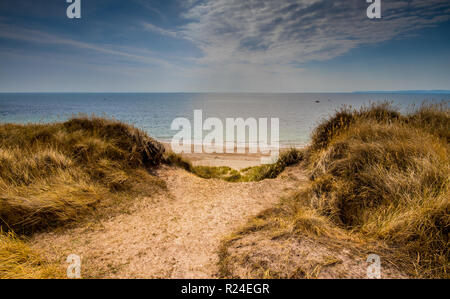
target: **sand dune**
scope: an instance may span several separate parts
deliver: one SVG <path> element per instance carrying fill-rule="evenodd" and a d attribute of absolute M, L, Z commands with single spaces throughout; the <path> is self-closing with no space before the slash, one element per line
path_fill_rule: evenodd
<path fill-rule="evenodd" d="M 46 254 L 47 258 L 65 265 L 67 256 L 73 253 L 81 256 L 83 277 L 108 278 L 209 278 L 217 276 L 217 253 L 221 240 L 236 229 L 245 224 L 248 218 L 275 204 L 282 195 L 292 190 L 305 179 L 302 172 L 291 170 L 274 180 L 246 183 L 229 183 L 218 179 L 205 180 L 178 168 L 163 166 L 156 174 L 167 182 L 168 190 L 166 194 L 146 197 L 135 201 L 130 213 L 117 215 L 111 218 L 85 224 L 75 228 L 36 235 L 32 240 L 33 247 Z"/>

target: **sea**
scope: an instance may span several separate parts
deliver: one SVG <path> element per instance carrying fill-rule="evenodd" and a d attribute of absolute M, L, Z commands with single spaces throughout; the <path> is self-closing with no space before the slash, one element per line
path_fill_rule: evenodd
<path fill-rule="evenodd" d="M 178 131 L 170 129 L 173 120 L 180 117 L 189 119 L 193 124 L 194 110 L 202 110 L 203 120 L 210 117 L 219 118 L 225 123 L 226 118 L 269 118 L 279 118 L 279 136 L 281 146 L 303 146 L 309 143 L 312 130 L 322 121 L 344 106 L 355 108 L 380 102 L 389 102 L 403 112 L 408 113 L 425 102 L 450 102 L 450 94 L 404 93 L 287 93 L 280 94 L 236 93 L 0 93 L 0 123 L 48 123 L 64 121 L 76 115 L 83 114 L 112 118 L 131 124 L 145 131 L 154 138 L 161 141 L 170 141 Z"/>

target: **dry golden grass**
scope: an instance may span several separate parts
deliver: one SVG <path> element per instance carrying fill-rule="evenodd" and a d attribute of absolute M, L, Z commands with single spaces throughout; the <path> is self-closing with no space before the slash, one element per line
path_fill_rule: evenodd
<path fill-rule="evenodd" d="M 309 186 L 302 197 L 294 197 L 283 204 L 283 214 L 276 210 L 268 211 L 269 215 L 264 225 L 256 218 L 260 230 L 269 228 L 270 236 L 288 223 L 288 229 L 281 229 L 287 238 L 327 232 L 343 231 L 344 235 L 335 235 L 332 242 L 350 237 L 365 241 L 374 241 L 390 252 L 389 261 L 400 264 L 403 272 L 416 277 L 449 277 L 450 261 L 449 241 L 450 213 L 450 168 L 449 153 L 450 111 L 447 105 L 425 105 L 407 115 L 402 115 L 388 104 L 384 103 L 363 108 L 359 110 L 343 109 L 317 127 L 312 136 L 312 143 L 306 153 L 305 165 L 308 169 L 310 178 Z M 233 243 L 227 242 L 222 250 L 222 269 L 230 269 L 230 255 L 224 254 Z M 274 268 L 266 267 L 265 271 L 281 273 Z M 243 235 L 253 230 L 245 229 Z"/>
<path fill-rule="evenodd" d="M 354 112 L 353 121 L 346 129 L 341 130 L 321 149 L 312 150 L 310 154 L 311 168 L 311 205 L 321 213 L 333 220 L 336 224 L 367 236 L 384 240 L 406 252 L 416 261 L 414 267 L 423 276 L 446 276 L 449 270 L 449 259 L 450 195 L 449 191 L 450 175 L 449 147 L 450 115 L 445 106 L 424 106 L 414 113 L 404 116 L 398 115 L 386 105 L 370 108 L 377 112 L 375 117 L 366 117 L 372 110 L 365 108 L 364 113 Z"/>
<path fill-rule="evenodd" d="M 31 250 L 27 244 L 11 232 L 7 233 L 0 233 L 0 278 L 5 279 L 42 279 L 63 278 L 64 272 L 60 267 L 60 265 L 51 264 L 41 259 L 37 253 Z"/>
<path fill-rule="evenodd" d="M 36 231 L 78 220 L 93 212 L 100 207 L 117 206 L 123 201 L 143 193 L 147 195 L 164 188 L 164 182 L 151 175 L 148 170 L 162 162 L 164 151 L 163 146 L 136 128 L 116 121 L 93 117 L 81 116 L 62 123 L 39 125 L 14 125 L 10 124 L 0 125 L 0 228 L 4 231 L 13 231 L 18 234 L 30 234 Z M 13 258 L 8 258 L 8 252 L 13 252 L 2 247 L 14 245 L 17 250 L 24 243 L 2 234 L 2 246 L 1 250 L 5 250 L 0 261 L 4 268 L 9 269 L 7 263 L 15 263 Z M 24 271 L 30 267 L 26 266 L 22 272 L 8 274 L 6 270 L 2 271 L 1 276 L 6 277 L 21 276 L 28 277 Z"/>

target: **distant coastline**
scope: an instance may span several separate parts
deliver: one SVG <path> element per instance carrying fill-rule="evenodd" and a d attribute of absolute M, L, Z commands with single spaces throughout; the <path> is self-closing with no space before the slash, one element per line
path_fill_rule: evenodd
<path fill-rule="evenodd" d="M 450 94 L 450 90 L 396 90 L 392 91 L 355 91 L 352 93 L 357 94 Z"/>

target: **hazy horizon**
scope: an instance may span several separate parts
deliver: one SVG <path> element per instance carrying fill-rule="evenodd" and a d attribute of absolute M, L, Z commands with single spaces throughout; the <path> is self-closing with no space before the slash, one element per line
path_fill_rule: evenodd
<path fill-rule="evenodd" d="M 122 93 L 127 94 L 165 94 L 163 93 L 171 94 L 446 94 L 444 95 L 450 94 L 450 90 L 368 90 L 364 91 L 358 90 L 360 91 L 319 91 L 297 92 L 272 92 L 268 91 L 264 92 L 252 91 L 243 91 L 239 92 L 233 91 L 222 92 L 214 91 L 37 91 L 0 91 L 0 94 L 18 94 L 22 93 L 29 94 L 59 94 L 57 93 L 66 94 L 84 94 L 82 93 L 91 94 L 118 94 Z"/>

